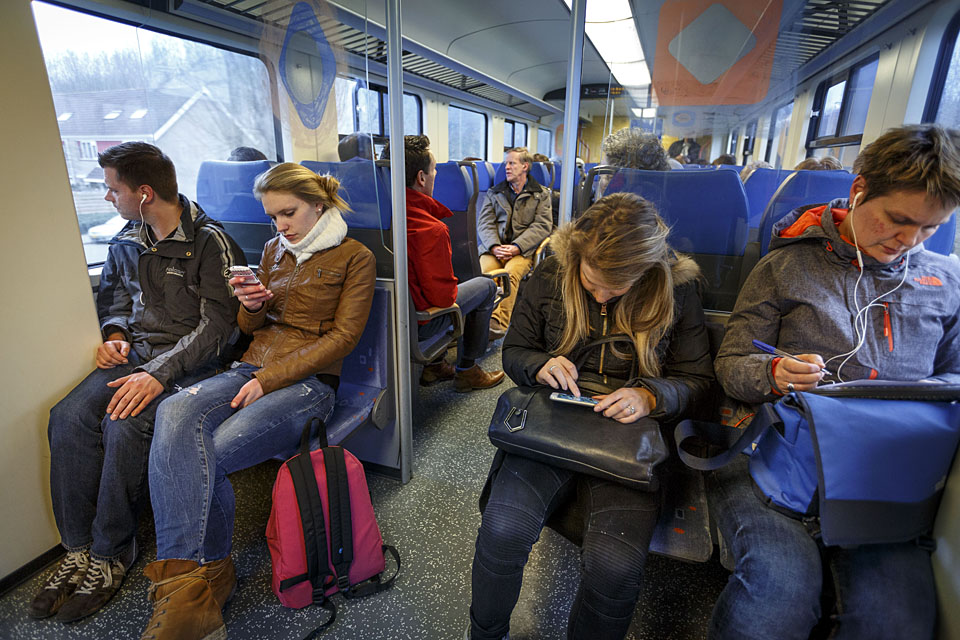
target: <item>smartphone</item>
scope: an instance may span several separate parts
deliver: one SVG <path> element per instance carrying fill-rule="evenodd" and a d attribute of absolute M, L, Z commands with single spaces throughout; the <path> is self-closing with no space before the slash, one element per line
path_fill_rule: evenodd
<path fill-rule="evenodd" d="M 593 406 L 599 403 L 598 400 L 585 396 L 581 396 L 579 397 L 560 392 L 554 392 L 549 395 L 551 400 L 587 407 Z"/>
<path fill-rule="evenodd" d="M 245 283 L 247 286 L 260 284 L 260 282 L 249 266 L 244 266 L 237 265 L 229 267 L 228 272 L 229 270 L 228 278 L 239 277 L 245 278 Z"/>

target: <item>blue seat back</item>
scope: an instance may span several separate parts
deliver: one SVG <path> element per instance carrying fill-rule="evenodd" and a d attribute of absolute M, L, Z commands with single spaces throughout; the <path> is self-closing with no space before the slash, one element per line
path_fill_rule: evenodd
<path fill-rule="evenodd" d="M 944 255 L 950 255 L 953 251 L 956 242 L 957 212 L 955 211 L 948 221 L 940 226 L 936 232 L 924 242 L 925 249 Z"/>
<path fill-rule="evenodd" d="M 484 192 L 490 188 L 493 184 L 493 177 L 492 168 L 488 162 L 474 162 L 477 169 L 479 191 Z"/>
<path fill-rule="evenodd" d="M 803 170 L 794 172 L 784 180 L 768 204 L 761 219 L 759 235 L 760 245 L 760 256 L 766 255 L 769 249 L 770 239 L 774 224 L 796 208 L 809 205 L 824 204 L 836 198 L 848 197 L 855 176 L 845 170 L 827 171 L 809 171 Z"/>
<path fill-rule="evenodd" d="M 554 180 L 552 185 L 552 189 L 557 190 L 561 189 L 560 188 L 562 167 L 562 163 L 558 162 L 554 162 L 554 172 L 555 170 Z"/>
<path fill-rule="evenodd" d="M 540 185 L 547 186 L 551 184 L 549 171 L 545 164 L 541 162 L 533 162 L 531 166 L 529 173 Z M 500 163 L 496 171 L 493 181 L 493 185 L 498 184 L 506 179 L 505 168 L 505 163 Z"/>
<path fill-rule="evenodd" d="M 437 163 L 436 168 L 437 173 L 434 184 L 433 197 L 451 210 L 464 212 L 468 210 L 470 200 L 473 194 L 472 178 L 468 178 L 464 168 L 460 167 L 456 162 Z"/>
<path fill-rule="evenodd" d="M 205 161 L 200 164 L 197 180 L 197 202 L 211 218 L 222 221 L 252 222 L 265 224 L 270 222 L 261 204 L 253 195 L 253 185 L 256 177 L 270 168 L 270 161 L 265 160 L 251 162 Z"/>
<path fill-rule="evenodd" d="M 763 168 L 757 168 L 749 175 L 744 183 L 744 187 L 748 204 L 748 228 L 752 229 L 759 228 L 764 210 L 780 185 L 792 172 L 791 170 L 783 170 Z"/>
<path fill-rule="evenodd" d="M 360 385 L 377 388 L 385 388 L 388 383 L 388 374 L 387 367 L 388 355 L 386 351 L 388 347 L 387 333 L 389 324 L 389 290 L 376 286 L 370 313 L 363 333 L 356 347 L 343 361 L 341 372 L 341 385 L 346 384 Z"/>
<path fill-rule="evenodd" d="M 338 195 L 350 205 L 352 211 L 344 213 L 344 220 L 351 229 L 390 229 L 392 209 L 388 182 L 383 173 L 372 161 L 353 160 L 355 161 L 336 162 L 302 161 L 302 165 L 322 175 L 328 174 L 338 179 L 340 183 Z"/>

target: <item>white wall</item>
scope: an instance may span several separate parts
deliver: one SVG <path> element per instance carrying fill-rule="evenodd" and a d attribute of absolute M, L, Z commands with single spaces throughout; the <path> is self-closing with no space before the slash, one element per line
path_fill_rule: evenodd
<path fill-rule="evenodd" d="M 0 237 L 0 267 L 5 277 L 5 310 L 0 321 L 0 408 L 0 470 L 0 541 L 0 576 L 5 576 L 60 542 L 50 509 L 49 486 L 49 451 L 45 434 L 49 409 L 93 368 L 95 348 L 100 342 L 98 324 L 60 141 L 55 113 L 29 0 L 9 0 L 0 6 L 0 59 L 8 61 L 0 69 L 0 86 L 6 87 L 0 134 L 8 151 L 0 156 L 0 173 L 4 196 L 2 214 L 6 230 Z"/>

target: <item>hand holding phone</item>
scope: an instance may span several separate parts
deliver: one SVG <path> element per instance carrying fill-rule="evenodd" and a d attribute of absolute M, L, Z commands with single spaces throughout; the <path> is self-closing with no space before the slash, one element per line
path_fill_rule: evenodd
<path fill-rule="evenodd" d="M 236 265 L 229 267 L 229 279 L 232 280 L 239 277 L 243 279 L 242 283 L 236 283 L 244 286 L 259 285 L 261 284 L 257 277 L 249 266 L 241 265 Z"/>
<path fill-rule="evenodd" d="M 554 392 L 549 395 L 551 400 L 559 402 L 567 403 L 585 407 L 591 407 L 599 403 L 599 401 L 593 398 L 585 396 L 575 396 L 559 392 Z"/>
<path fill-rule="evenodd" d="M 229 282 L 234 288 L 234 293 L 248 311 L 257 312 L 263 304 L 274 296 L 271 291 L 263 286 L 254 273 L 248 266 L 235 265 L 228 268 Z"/>

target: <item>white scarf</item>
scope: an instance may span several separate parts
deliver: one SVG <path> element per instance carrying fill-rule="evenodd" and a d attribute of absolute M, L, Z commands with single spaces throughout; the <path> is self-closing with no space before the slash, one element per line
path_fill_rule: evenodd
<path fill-rule="evenodd" d="M 346 235 L 348 228 L 337 208 L 329 207 L 320 217 L 313 227 L 301 241 L 293 244 L 280 234 L 279 238 L 282 246 L 294 256 L 298 265 L 303 263 L 316 253 L 338 245 L 342 242 Z"/>

